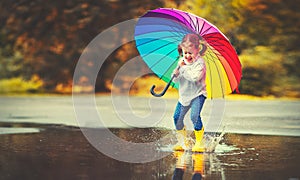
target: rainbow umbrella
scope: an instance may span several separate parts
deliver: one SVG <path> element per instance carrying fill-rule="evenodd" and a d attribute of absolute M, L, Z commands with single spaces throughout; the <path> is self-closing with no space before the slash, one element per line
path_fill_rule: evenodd
<path fill-rule="evenodd" d="M 193 14 L 175 9 L 165 8 L 159 8 L 148 12 L 138 19 L 135 29 L 135 38 L 136 46 L 142 58 L 150 69 L 161 79 L 168 83 L 163 92 L 158 94 L 154 92 L 155 85 L 151 89 L 151 93 L 155 96 L 163 96 L 170 85 L 178 89 L 178 84 L 172 82 L 172 72 L 177 66 L 179 55 L 177 48 L 183 37 L 187 34 L 194 33 L 200 35 L 205 40 L 208 47 L 204 57 L 206 65 L 206 82 L 208 97 L 213 98 L 224 97 L 224 95 L 237 91 L 238 86 L 240 82 L 242 73 L 241 70 L 241 65 L 235 50 L 224 34 L 215 26 L 206 20 Z"/>

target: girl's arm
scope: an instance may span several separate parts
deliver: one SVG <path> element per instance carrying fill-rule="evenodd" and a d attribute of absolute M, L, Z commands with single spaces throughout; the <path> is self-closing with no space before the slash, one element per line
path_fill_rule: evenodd
<path fill-rule="evenodd" d="M 185 64 L 183 60 L 181 60 L 183 59 L 179 60 L 178 65 L 174 70 L 171 76 L 172 78 L 174 76 L 173 80 L 174 82 L 178 82 L 178 81 L 180 77 L 180 68 L 182 68 Z"/>
<path fill-rule="evenodd" d="M 203 63 L 199 63 L 194 66 L 180 69 L 179 72 L 180 70 L 180 75 L 184 78 L 189 81 L 196 82 L 200 80 L 203 76 L 205 72 L 205 64 Z"/>

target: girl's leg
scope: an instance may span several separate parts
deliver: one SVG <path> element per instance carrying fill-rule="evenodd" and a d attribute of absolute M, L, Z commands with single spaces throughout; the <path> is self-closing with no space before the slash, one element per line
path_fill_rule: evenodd
<path fill-rule="evenodd" d="M 185 114 L 186 114 L 189 108 L 189 106 L 184 106 L 180 104 L 182 103 L 178 102 L 177 104 L 173 118 L 174 118 L 174 122 L 176 129 L 176 130 L 180 130 L 183 129 L 184 125 L 184 122 L 183 122 Z"/>
<path fill-rule="evenodd" d="M 206 97 L 202 95 L 201 95 L 196 98 L 192 100 L 191 105 L 191 119 L 194 125 L 194 129 L 197 131 L 202 129 L 203 126 L 200 114 L 203 106 L 206 99 Z"/>

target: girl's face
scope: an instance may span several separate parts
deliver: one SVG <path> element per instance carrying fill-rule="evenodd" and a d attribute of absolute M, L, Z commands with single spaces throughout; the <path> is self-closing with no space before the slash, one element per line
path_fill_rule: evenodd
<path fill-rule="evenodd" d="M 182 51 L 183 59 L 186 64 L 191 64 L 195 62 L 197 57 L 199 53 L 199 49 L 198 48 L 194 48 L 196 47 L 192 44 L 185 46 L 182 47 Z"/>

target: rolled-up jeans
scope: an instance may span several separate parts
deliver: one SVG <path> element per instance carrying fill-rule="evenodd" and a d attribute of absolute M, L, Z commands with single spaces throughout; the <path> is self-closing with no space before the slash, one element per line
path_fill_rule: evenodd
<path fill-rule="evenodd" d="M 194 130 L 201 130 L 203 126 L 200 114 L 204 104 L 206 97 L 202 95 L 200 95 L 192 100 L 189 106 L 183 106 L 179 101 L 177 104 L 173 118 L 174 118 L 174 123 L 177 130 L 179 130 L 183 129 L 184 125 L 184 118 L 189 109 L 191 109 L 191 112 L 190 117 L 192 121 L 194 126 Z"/>

